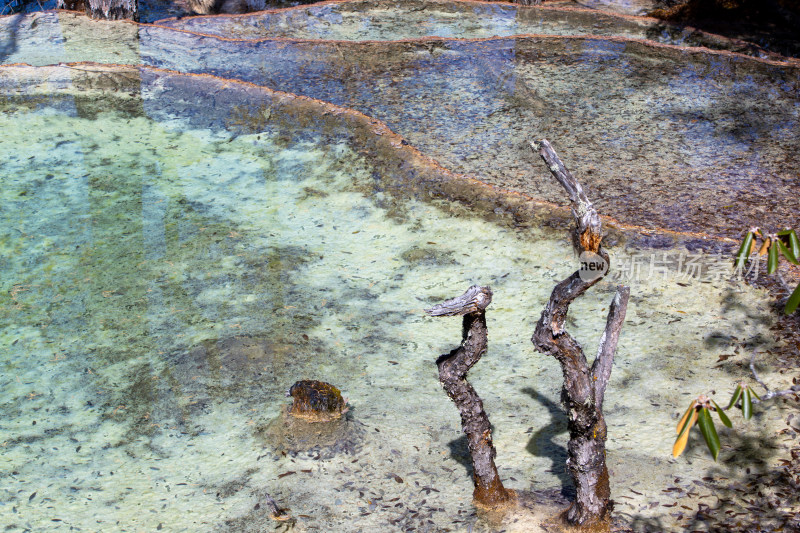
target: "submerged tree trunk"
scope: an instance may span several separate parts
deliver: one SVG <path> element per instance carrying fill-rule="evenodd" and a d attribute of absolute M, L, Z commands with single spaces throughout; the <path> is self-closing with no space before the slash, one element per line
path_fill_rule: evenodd
<path fill-rule="evenodd" d="M 481 399 L 466 379 L 466 374 L 485 352 L 488 344 L 488 333 L 485 317 L 485 310 L 491 301 L 492 293 L 488 287 L 471 286 L 462 296 L 444 302 L 426 311 L 431 316 L 463 316 L 462 342 L 460 347 L 440 357 L 437 361 L 440 379 L 446 392 L 456 405 L 461 415 L 463 432 L 468 436 L 468 446 L 473 463 L 474 499 L 475 504 L 485 508 L 495 509 L 506 505 L 515 498 L 513 491 L 505 489 L 499 477 L 494 461 L 496 452 L 493 446 L 490 422 L 483 408 Z"/>
<path fill-rule="evenodd" d="M 605 390 L 610 377 L 613 359 L 627 307 L 629 288 L 620 285 L 610 307 L 606 325 L 595 360 L 590 368 L 581 346 L 563 327 L 570 303 L 600 280 L 607 273 L 608 257 L 601 244 L 602 235 L 599 216 L 583 191 L 581 186 L 565 167 L 546 140 L 531 144 L 532 148 L 541 155 L 551 172 L 568 192 L 576 225 L 573 241 L 581 256 L 581 268 L 555 287 L 537 325 L 532 341 L 538 351 L 555 357 L 560 363 L 564 379 L 562 402 L 567 411 L 569 435 L 567 466 L 576 488 L 576 499 L 566 513 L 566 520 L 573 525 L 588 526 L 599 525 L 608 520 L 612 505 L 605 456 L 605 445 L 607 430 L 602 411 Z M 589 269 L 590 264 L 604 266 L 600 271 Z"/>
<path fill-rule="evenodd" d="M 122 19 L 138 20 L 138 0 L 57 0 L 57 8 L 62 9 L 85 11 L 91 17 L 97 19 L 117 20 Z"/>

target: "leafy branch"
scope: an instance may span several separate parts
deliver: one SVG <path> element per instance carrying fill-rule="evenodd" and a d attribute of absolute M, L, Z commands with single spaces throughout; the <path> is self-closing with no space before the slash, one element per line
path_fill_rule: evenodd
<path fill-rule="evenodd" d="M 767 274 L 774 274 L 778 269 L 781 255 L 792 264 L 799 265 L 798 257 L 800 257 L 800 241 L 794 229 L 786 229 L 773 234 L 767 234 L 755 226 L 749 230 L 745 236 L 736 255 L 735 268 L 741 271 L 757 250 L 757 259 L 767 254 Z M 793 313 L 800 304 L 800 282 L 788 298 L 784 311 L 787 315 Z M 788 288 L 779 273 L 781 281 L 788 291 Z M 757 245 L 760 238 L 761 244 Z"/>
<path fill-rule="evenodd" d="M 732 423 L 723 410 L 716 402 L 705 395 L 699 395 L 690 405 L 676 427 L 677 438 L 673 448 L 673 457 L 677 457 L 682 454 L 687 444 L 690 431 L 693 426 L 697 424 L 714 459 L 716 461 L 721 446 L 719 438 L 709 411 L 715 411 L 724 425 L 732 428 Z"/>
<path fill-rule="evenodd" d="M 757 394 L 751 385 L 744 381 L 737 383 L 728 405 L 723 409 L 716 402 L 705 395 L 698 396 L 690 405 L 679 422 L 676 428 L 677 437 L 673 447 L 673 457 L 677 458 L 685 450 L 691 428 L 697 424 L 714 459 L 716 462 L 721 445 L 719 437 L 710 414 L 711 410 L 716 412 L 720 420 L 726 427 L 733 428 L 732 422 L 725 412 L 735 407 L 741 410 L 744 420 L 751 420 L 753 412 L 753 405 L 778 397 L 800 394 L 800 385 L 793 385 L 789 390 L 773 391 L 762 381 L 755 368 L 756 351 L 752 352 L 750 364 L 750 368 L 757 383 L 763 387 L 766 392 L 761 397 Z"/>
<path fill-rule="evenodd" d="M 725 410 L 705 395 L 698 396 L 690 405 L 676 427 L 677 437 L 673 447 L 673 456 L 677 458 L 685 450 L 691 428 L 697 424 L 715 461 L 720 449 L 720 441 L 710 411 L 716 412 L 724 425 L 733 428 L 731 421 L 724 411 L 735 407 L 740 409 L 745 420 L 751 420 L 753 412 L 753 405 L 777 397 L 800 394 L 800 386 L 795 385 L 789 389 L 780 391 L 772 391 L 760 377 L 755 367 L 756 351 L 751 354 L 750 367 L 754 380 L 766 390 L 763 398 L 757 394 L 751 385 L 744 381 L 737 383 L 730 401 Z M 762 256 L 767 255 L 767 275 L 778 272 L 778 276 L 785 289 L 789 292 L 789 287 L 778 271 L 781 255 L 792 264 L 800 265 L 800 241 L 795 230 L 787 229 L 774 233 L 766 233 L 754 226 L 746 234 L 736 255 L 735 268 L 740 272 L 748 262 L 757 269 Z M 793 313 L 800 304 L 800 283 L 788 297 L 784 310 L 787 315 Z"/>

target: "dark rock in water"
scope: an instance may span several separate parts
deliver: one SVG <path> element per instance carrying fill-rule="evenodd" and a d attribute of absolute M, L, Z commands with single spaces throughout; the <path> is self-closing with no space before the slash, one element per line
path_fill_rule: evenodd
<path fill-rule="evenodd" d="M 258 429 L 256 434 L 271 448 L 278 453 L 295 455 L 300 452 L 316 452 L 318 458 L 328 458 L 342 452 L 354 453 L 364 434 L 363 425 L 347 417 L 348 407 L 339 389 L 327 383 L 313 380 L 303 380 L 295 383 L 286 394 L 293 397 L 293 405 L 281 408 L 281 414 L 266 425 Z"/>
<path fill-rule="evenodd" d="M 327 383 L 313 380 L 297 381 L 287 392 L 294 400 L 290 412 L 292 416 L 304 419 L 310 422 L 325 422 L 337 419 L 347 412 L 347 407 L 339 389 Z"/>

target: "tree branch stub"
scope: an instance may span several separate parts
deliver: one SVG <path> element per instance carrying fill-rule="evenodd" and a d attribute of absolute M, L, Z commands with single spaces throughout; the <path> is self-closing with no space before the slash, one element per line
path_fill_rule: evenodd
<path fill-rule="evenodd" d="M 458 409 L 461 416 L 462 428 L 468 439 L 468 445 L 473 465 L 474 503 L 482 508 L 496 509 L 508 506 L 516 498 L 513 491 L 505 489 L 499 477 L 494 460 L 496 453 L 492 440 L 491 426 L 480 398 L 466 379 L 466 374 L 486 351 L 488 344 L 488 333 L 485 317 L 485 310 L 491 302 L 492 292 L 490 287 L 471 286 L 462 296 L 448 300 L 424 311 L 431 316 L 463 316 L 462 341 L 460 346 L 449 353 L 440 356 L 436 362 L 443 387 Z"/>
<path fill-rule="evenodd" d="M 606 327 L 601 337 L 596 358 L 592 366 L 591 372 L 595 387 L 595 400 L 598 410 L 602 410 L 605 392 L 612 370 L 614 356 L 622 327 L 626 314 L 630 291 L 629 287 L 619 286 L 608 312 Z"/>
<path fill-rule="evenodd" d="M 431 316 L 461 316 L 478 311 L 484 311 L 491 302 L 492 296 L 491 288 L 474 285 L 467 289 L 465 293 L 459 296 L 441 303 L 424 311 Z"/>

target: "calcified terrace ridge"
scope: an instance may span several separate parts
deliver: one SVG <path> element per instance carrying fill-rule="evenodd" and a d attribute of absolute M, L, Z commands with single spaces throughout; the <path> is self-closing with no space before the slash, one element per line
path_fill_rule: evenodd
<path fill-rule="evenodd" d="M 129 28 L 139 38 L 132 40 L 127 54 L 112 48 L 113 43 L 105 42 L 102 45 L 109 57 L 104 59 L 108 64 L 64 61 L 67 65 L 40 68 L 13 64 L 0 67 L 0 86 L 19 88 L 18 95 L 30 94 L 42 96 L 40 102 L 47 102 L 47 85 L 50 84 L 54 94 L 64 89 L 65 84 L 75 84 L 91 100 L 105 93 L 136 94 L 142 87 L 155 94 L 164 88 L 151 80 L 165 80 L 170 87 L 189 87 L 194 82 L 210 93 L 219 95 L 247 94 L 246 105 L 243 104 L 241 112 L 232 113 L 224 123 L 244 139 L 241 143 L 251 142 L 255 145 L 260 127 L 266 127 L 271 121 L 294 121 L 306 123 L 311 127 L 334 120 L 314 117 L 336 117 L 336 120 L 349 125 L 361 146 L 361 152 L 379 163 L 380 185 L 376 187 L 381 203 L 391 204 L 382 195 L 409 198 L 437 206 L 447 212 L 468 216 L 470 213 L 488 220 L 492 227 L 527 229 L 537 235 L 540 227 L 567 227 L 571 214 L 563 206 L 567 203 L 559 200 L 559 194 L 550 194 L 550 189 L 526 188 L 524 180 L 504 180 L 501 172 L 491 174 L 486 167 L 494 164 L 473 164 L 464 157 L 464 147 L 470 148 L 470 142 L 447 144 L 443 149 L 435 150 L 435 143 L 440 143 L 443 137 L 436 137 L 434 143 L 424 144 L 424 128 L 412 128 L 405 132 L 403 120 L 396 119 L 397 115 L 386 112 L 386 105 L 370 101 L 362 105 L 343 105 L 344 99 L 336 104 L 326 101 L 326 98 L 297 95 L 303 91 L 276 91 L 265 87 L 274 81 L 282 89 L 296 88 L 288 75 L 273 75 L 267 71 L 265 77 L 258 79 L 256 74 L 249 74 L 242 68 L 239 72 L 223 69 L 220 65 L 210 65 L 199 60 L 195 64 L 177 61 L 170 63 L 168 56 L 159 49 L 156 40 L 167 37 L 167 47 L 174 45 L 180 54 L 193 44 L 202 43 L 208 50 L 220 49 L 220 63 L 225 61 L 224 52 L 242 46 L 245 50 L 262 51 L 259 47 L 274 44 L 276 51 L 291 49 L 292 53 L 310 54 L 315 46 L 330 47 L 341 57 L 351 57 L 354 62 L 365 61 L 364 57 L 386 47 L 400 45 L 400 52 L 419 55 L 424 51 L 431 57 L 446 55 L 463 47 L 464 56 L 477 50 L 494 50 L 502 55 L 510 48 L 504 45 L 514 39 L 475 38 L 478 39 L 416 38 L 356 43 L 346 41 L 280 38 L 234 39 L 210 35 L 166 26 L 179 23 L 170 21 L 153 25 L 137 25 L 132 23 L 91 23 L 95 28 L 103 28 L 103 31 L 114 31 L 114 28 Z M 121 452 L 112 458 L 98 462 L 96 468 L 97 486 L 104 482 L 100 480 L 104 475 L 106 483 L 110 479 L 108 469 L 125 481 L 122 485 L 132 485 L 131 492 L 122 492 L 107 501 L 110 508 L 126 501 L 136 502 L 139 505 L 154 505 L 143 496 L 148 490 L 178 504 L 170 503 L 175 512 L 162 510 L 165 528 L 169 529 L 169 516 L 178 523 L 181 514 L 229 518 L 231 516 L 238 518 L 225 521 L 225 527 L 232 531 L 240 531 L 248 524 L 270 524 L 269 518 L 264 514 L 264 505 L 259 509 L 259 491 L 266 487 L 283 504 L 291 506 L 293 513 L 300 513 L 296 525 L 301 530 L 321 526 L 327 530 L 342 530 L 349 520 L 360 520 L 359 526 L 371 531 L 387 527 L 385 520 L 396 527 L 412 528 L 423 532 L 425 526 L 437 531 L 452 528 L 458 530 L 473 529 L 474 517 L 469 516 L 470 483 L 467 474 L 462 469 L 451 474 L 452 493 L 440 494 L 441 489 L 431 480 L 448 475 L 446 471 L 433 470 L 437 474 L 429 477 L 427 482 L 423 479 L 431 467 L 425 462 L 420 475 L 420 467 L 415 457 L 421 447 L 423 451 L 430 449 L 435 455 L 442 443 L 457 438 L 459 431 L 433 427 L 434 422 L 426 421 L 425 437 L 419 442 L 409 438 L 409 442 L 398 440 L 382 452 L 379 447 L 391 441 L 377 441 L 379 415 L 385 416 L 376 402 L 385 401 L 381 396 L 363 396 L 356 399 L 355 420 L 361 418 L 369 423 L 365 445 L 375 460 L 362 460 L 357 451 L 354 460 L 348 455 L 330 460 L 322 466 L 315 458 L 296 458 L 297 462 L 269 457 L 270 463 L 258 456 L 259 463 L 249 450 L 253 448 L 249 431 L 242 431 L 252 421 L 237 410 L 223 411 L 214 417 L 199 412 L 193 415 L 196 426 L 199 427 L 201 423 L 210 429 L 215 423 L 223 428 L 228 422 L 232 428 L 230 436 L 218 437 L 214 431 L 190 428 L 190 423 L 184 428 L 197 443 L 190 456 L 198 456 L 208 449 L 225 449 L 229 445 L 232 453 L 227 454 L 223 467 L 211 468 L 207 477 L 188 469 L 184 480 L 193 482 L 186 488 L 186 483 L 174 483 L 182 477 L 173 475 L 184 463 L 181 457 L 170 457 L 165 451 L 180 445 L 182 437 L 165 434 L 152 438 L 151 447 L 121 446 L 119 450 L 128 450 L 128 456 Z M 644 445 L 649 453 L 641 453 L 642 443 L 638 440 L 642 435 L 627 435 L 632 430 L 628 417 L 643 423 L 653 415 L 653 408 L 648 405 L 661 405 L 661 409 L 670 402 L 682 402 L 684 393 L 694 393 L 696 388 L 714 386 L 717 380 L 726 381 L 728 374 L 739 376 L 743 372 L 732 365 L 736 357 L 728 359 L 731 366 L 724 368 L 725 375 L 708 374 L 698 369 L 696 375 L 684 375 L 685 369 L 692 361 L 686 360 L 669 364 L 679 368 L 670 370 L 681 378 L 687 380 L 665 386 L 641 375 L 635 369 L 644 367 L 640 360 L 638 366 L 627 368 L 626 358 L 632 360 L 635 354 L 623 353 L 618 359 L 622 368 L 616 369 L 609 390 L 622 389 L 628 380 L 644 380 L 636 383 L 640 390 L 647 390 L 647 399 L 640 398 L 640 393 L 615 404 L 612 399 L 609 409 L 610 468 L 612 472 L 612 494 L 619 499 L 617 509 L 629 521 L 637 522 L 643 530 L 683 530 L 689 522 L 696 528 L 701 526 L 705 519 L 701 512 L 693 517 L 694 510 L 684 512 L 682 505 L 695 509 L 697 501 L 693 498 L 698 495 L 708 498 L 709 494 L 724 494 L 730 498 L 719 505 L 724 509 L 740 511 L 734 502 L 737 484 L 747 482 L 746 478 L 736 478 L 744 475 L 735 463 L 714 465 L 703 454 L 699 443 L 695 443 L 696 455 L 692 457 L 693 465 L 669 460 L 668 454 L 658 457 L 659 447 L 665 444 L 658 439 L 665 440 L 667 447 L 671 444 L 671 435 L 656 435 L 651 425 L 647 430 L 654 433 Z M 694 217 L 672 227 L 660 223 L 668 219 L 662 212 L 661 218 L 655 217 L 656 223 L 642 223 L 640 221 L 650 222 L 648 213 L 640 217 L 625 200 L 623 191 L 599 201 L 606 229 L 610 232 L 607 239 L 612 246 L 617 245 L 615 262 L 623 262 L 627 249 L 631 253 L 645 249 L 648 253 L 654 247 L 671 253 L 686 250 L 729 250 L 735 241 L 729 237 L 739 232 L 735 228 L 728 232 L 723 228 L 751 219 L 756 211 L 743 209 L 743 213 L 726 213 L 724 216 L 712 210 L 712 215 L 723 219 L 715 225 Z M 756 303 L 740 304 L 729 295 L 722 299 L 724 321 L 712 312 L 693 321 L 693 314 L 703 307 L 700 305 L 695 310 L 695 303 L 682 301 L 685 298 L 680 291 L 696 291 L 700 298 L 715 299 L 715 293 L 704 284 L 694 284 L 689 290 L 673 286 L 671 289 L 653 285 L 637 296 L 643 300 L 634 304 L 632 326 L 626 325 L 629 328 L 645 328 L 654 323 L 657 330 L 669 328 L 671 316 L 664 316 L 663 308 L 669 309 L 676 319 L 684 319 L 686 331 L 703 332 L 713 321 L 725 322 L 723 338 L 730 340 L 734 334 L 744 340 L 745 337 L 770 335 L 766 325 L 752 317 L 766 314 L 768 298 L 755 292 L 748 292 L 743 298 Z M 517 52 L 529 55 L 535 43 L 551 43 L 575 47 L 587 42 L 633 50 L 636 53 L 648 54 L 652 50 L 662 51 L 671 61 L 689 58 L 709 58 L 712 68 L 725 70 L 725 61 L 733 63 L 732 72 L 738 69 L 759 71 L 763 77 L 782 71 L 787 79 L 782 83 L 797 83 L 797 68 L 790 60 L 755 58 L 727 51 L 708 51 L 700 48 L 679 48 L 678 46 L 622 37 L 572 36 L 573 37 L 526 35 L 519 38 Z M 559 441 L 552 433 L 541 433 L 535 426 L 534 437 L 523 428 L 515 428 L 520 419 L 491 419 L 498 427 L 498 466 L 505 482 L 509 476 L 522 480 L 526 476 L 541 484 L 535 487 L 551 489 L 559 484 L 546 477 L 556 475 L 537 472 L 532 476 L 525 465 L 533 461 L 532 456 L 553 456 L 553 449 L 545 453 L 542 450 L 523 452 L 519 458 L 510 451 L 510 443 L 526 442 L 531 439 L 529 446 L 556 446 Z M 532 409 L 527 403 L 518 405 L 510 398 L 500 398 L 503 382 L 518 376 L 498 371 L 505 366 L 499 363 L 474 370 L 477 377 L 482 372 L 488 377 L 482 385 L 478 379 L 476 387 L 485 399 L 491 417 L 493 407 L 495 412 L 511 413 Z M 570 154 L 578 152 L 577 141 L 570 141 L 571 130 L 560 134 L 566 148 L 560 152 L 578 177 L 601 173 L 607 156 L 613 158 L 615 154 L 597 150 L 580 153 L 573 163 Z M 407 417 L 413 420 L 413 412 L 428 409 L 432 397 L 436 407 L 430 415 L 438 424 L 440 420 L 451 420 L 455 428 L 457 416 L 436 385 L 420 392 L 425 394 L 413 401 L 417 404 L 408 407 Z M 193 374 L 202 373 L 191 366 L 199 357 L 191 350 L 188 355 L 175 356 L 187 351 L 177 338 L 166 352 L 177 359 L 177 368 L 186 375 L 178 374 L 175 379 L 186 391 L 197 392 Z M 25 524 L 19 517 L 26 499 L 33 506 L 42 500 L 47 492 L 27 484 L 21 486 L 14 497 L 14 518 L 18 525 Z M 524 300 L 521 303 L 497 299 L 502 313 L 508 312 L 507 308 L 537 300 L 523 291 L 526 282 L 494 280 L 499 283 L 506 299 L 511 292 Z M 433 250 L 409 251 L 409 261 L 416 261 L 417 269 L 425 270 L 432 256 L 440 263 L 452 260 L 446 253 L 441 258 Z M 433 358 L 439 345 L 446 346 L 453 336 L 440 328 L 430 338 L 425 338 L 421 352 L 431 352 Z M 611 287 L 587 304 L 587 309 L 576 309 L 576 316 L 603 315 L 601 308 L 605 305 Z M 778 201 L 765 194 L 758 200 L 777 216 L 783 216 L 787 223 L 797 225 L 797 215 L 787 211 L 784 216 Z M 204 343 L 223 334 L 215 332 L 210 336 L 192 323 L 186 333 L 193 341 L 186 341 L 189 346 L 206 346 Z M 428 303 L 433 303 L 463 280 L 449 279 L 424 293 Z M 375 378 L 379 389 L 383 385 L 393 384 L 395 378 L 403 372 L 406 362 L 402 360 L 391 362 L 387 375 Z M 135 461 L 130 461 L 131 451 L 146 457 L 146 453 L 154 453 L 161 462 L 142 463 L 144 465 L 150 464 L 150 472 L 136 472 Z M 490 325 L 492 343 L 499 346 L 503 340 L 513 337 L 514 328 L 510 326 Z M 546 183 L 546 169 L 537 169 L 538 161 L 523 159 L 518 161 L 519 172 L 544 176 L 538 179 Z M 156 518 L 154 522 L 142 513 L 133 519 L 119 511 L 121 520 L 128 520 L 127 525 L 153 528 L 161 522 Z M 777 408 L 766 416 L 764 423 L 774 433 L 783 427 L 782 420 L 786 413 Z M 547 419 L 556 410 L 557 391 L 541 402 L 550 408 L 537 410 L 534 420 Z M 135 408 L 130 403 L 116 401 L 107 410 L 106 419 L 118 420 L 124 412 Z M 86 39 L 98 37 L 100 32 L 85 31 L 90 25 L 83 25 L 82 17 L 58 11 L 55 15 L 69 17 L 68 23 L 82 28 Z M 46 514 L 46 520 L 61 520 L 68 514 L 82 511 L 76 498 L 73 509 L 62 508 L 60 499 L 56 508 L 65 510 Z M 343 390 L 355 389 L 354 383 L 348 383 L 345 376 L 358 374 L 362 369 L 352 362 L 346 362 L 344 372 L 338 379 L 344 381 Z M 516 347 L 507 356 L 512 361 L 507 368 L 530 365 L 530 359 L 539 357 L 523 351 L 525 357 L 517 360 Z M 747 438 L 752 438 L 760 432 L 754 428 L 746 429 L 746 438 L 734 443 L 733 448 L 746 448 L 749 455 L 758 456 L 759 451 L 747 446 Z M 247 313 L 242 313 L 240 328 L 245 334 L 260 331 L 255 314 L 248 323 Z M 532 134 L 521 119 L 511 138 L 526 144 Z M 380 425 L 381 435 L 397 436 L 408 433 L 408 427 L 394 427 L 394 422 Z M 694 345 L 714 342 L 703 335 L 691 339 L 674 339 L 672 342 L 685 343 L 684 352 Z M 27 291 L 30 296 L 33 286 L 20 286 L 20 292 L 12 291 L 15 305 L 24 305 Z M 381 340 L 375 346 L 369 345 L 372 353 L 390 353 L 393 339 Z M 300 377 L 295 374 L 315 368 L 287 366 L 283 376 L 284 381 Z M 365 341 L 356 336 L 348 337 L 344 327 L 336 330 L 347 347 Z M 359 509 L 360 518 L 346 518 L 338 510 L 340 497 L 348 509 Z M 491 158 L 492 146 L 471 147 L 477 158 Z M 637 341 L 629 340 L 636 350 L 644 350 L 648 343 L 647 335 L 634 336 Z M 318 192 L 316 181 L 312 181 L 303 193 L 312 198 L 328 193 Z M 543 374 L 530 381 L 540 383 L 556 382 L 555 374 Z M 423 377 L 425 373 L 415 369 L 410 373 L 415 383 L 427 383 Z M 248 391 L 235 390 L 242 398 L 258 401 L 259 395 Z M 96 299 L 103 304 L 112 305 L 114 290 Z M 131 418 L 143 427 L 152 413 L 136 413 L 139 418 Z M 302 498 L 328 498 L 324 505 L 315 501 L 305 506 L 300 503 Z M 766 377 L 776 387 L 786 378 L 775 373 Z M 399 293 L 395 287 L 378 285 L 377 292 L 381 290 L 393 290 L 395 297 L 412 291 L 402 290 Z M 309 7 L 270 12 L 269 14 L 298 14 Z M 446 228 L 440 229 L 440 235 L 427 237 L 431 242 L 448 238 Z M 665 510 L 659 508 L 663 501 L 663 490 L 666 486 L 671 492 Z M 332 95 L 334 100 L 342 97 L 335 89 L 319 91 L 321 96 Z M 509 168 L 514 152 L 509 152 L 500 166 L 501 170 Z M 271 395 L 282 387 L 284 390 L 290 383 L 279 383 L 267 387 Z M 316 81 L 332 78 L 333 74 L 321 76 L 310 69 L 307 72 Z M 79 454 L 81 446 L 66 440 L 56 443 L 61 449 L 75 445 Z M 126 65 L 113 65 L 111 59 L 115 55 L 125 58 Z M 226 21 L 246 19 L 264 14 L 219 18 Z M 302 483 L 312 483 L 299 476 L 310 476 L 318 492 L 307 488 Z M 536 112 L 543 115 L 551 111 L 557 115 L 565 110 L 543 109 L 540 105 Z M 401 503 L 405 502 L 407 510 L 396 511 L 397 499 L 393 498 L 396 492 Z M 97 441 L 84 443 L 84 451 L 100 447 Z M 189 531 L 211 526 L 200 526 L 199 522 L 187 523 Z M 85 54 L 81 47 L 67 48 L 66 53 Z M 797 117 L 789 113 L 786 128 L 790 130 Z M 540 249 L 525 250 L 531 258 L 543 253 Z M 200 488 L 217 490 L 217 501 Z M 781 446 L 773 435 L 770 436 L 770 446 L 774 446 L 776 451 Z M 356 322 L 368 323 L 369 313 L 358 316 Z M 64 486 L 65 492 L 75 489 L 81 496 L 86 489 Z M 491 6 L 490 4 L 466 2 L 455 5 Z M 37 398 L 33 390 L 31 401 L 47 402 L 47 397 Z M 514 482 L 506 481 L 519 490 L 528 488 L 525 483 L 514 485 Z M 789 457 L 786 449 L 775 452 L 777 457 Z M 459 157 L 448 156 L 448 149 L 462 152 Z M 243 459 L 237 462 L 229 457 L 238 451 Z M 517 91 L 523 94 L 521 98 L 530 98 L 530 92 L 525 93 L 524 85 Z M 190 404 L 181 407 L 187 410 L 203 410 Z M 661 184 L 668 190 L 666 194 L 675 194 L 667 182 Z M 224 511 L 214 510 L 222 497 Z M 746 323 L 740 331 L 735 326 L 727 326 L 738 322 Z M 534 398 L 547 395 L 537 391 L 529 392 Z M 337 309 L 338 314 L 352 313 L 348 308 Z M 254 467 L 258 473 L 255 477 L 248 460 L 259 466 Z M 242 487 L 253 491 L 249 497 L 243 495 Z M 402 301 L 407 307 L 418 305 L 418 302 Z M 431 465 L 442 461 L 438 457 L 431 457 Z M 39 530 L 44 530 L 48 522 L 39 522 Z M 780 188 L 787 178 L 783 174 L 778 183 Z M 113 374 L 105 377 L 108 383 L 115 381 Z M 549 272 L 545 279 L 556 278 L 557 274 Z M 171 499 L 176 497 L 175 491 L 180 491 L 181 501 Z M 701 475 L 706 472 L 714 480 L 709 481 Z M 500 402 L 512 402 L 501 410 Z M 92 521 L 81 524 L 91 530 Z M 212 22 L 218 18 L 207 17 L 203 21 Z M 655 303 L 650 307 L 645 301 L 650 298 Z M 312 332 L 310 343 L 318 342 Z M 391 71 L 387 78 L 387 87 L 391 83 Z M 101 527 L 113 527 L 113 520 Z M 47 526 L 57 529 L 58 521 Z M 559 139 L 548 131 L 546 137 Z M 271 404 L 266 412 L 275 414 Z M 599 182 L 591 187 L 602 187 L 604 182 Z M 371 107 L 382 113 L 369 113 Z M 369 195 L 374 193 L 368 186 L 365 189 Z M 475 527 L 493 528 L 480 523 Z M 247 385 L 255 390 L 262 385 Z M 395 338 L 403 338 L 399 329 Z M 366 497 L 358 496 L 359 491 L 366 493 Z M 667 344 L 660 348 L 663 351 L 669 349 Z M 561 466 L 551 465 L 554 472 Z M 323 55 L 334 55 L 322 49 Z M 64 478 L 64 483 L 77 482 Z M 259 99 L 267 102 L 259 107 Z M 786 104 L 778 110 L 790 109 Z M 202 130 L 200 122 L 193 126 Z M 396 356 L 380 356 L 381 360 Z M 504 124 L 503 135 L 509 132 Z M 332 344 L 324 347 L 337 350 Z M 349 481 L 341 484 L 342 476 Z M 304 258 L 300 262 L 317 260 Z M 558 259 L 567 264 L 570 259 Z M 327 206 L 319 205 L 318 209 L 326 209 Z M 621 417 L 627 412 L 624 424 Z M 656 304 L 664 298 L 664 305 Z M 157 389 L 162 396 L 165 389 Z M 498 43 L 498 48 L 492 48 L 493 43 Z M 131 67 L 141 62 L 148 64 Z M 666 268 L 675 268 L 674 262 Z M 641 19 L 627 18 L 630 22 Z M 425 356 L 415 353 L 414 358 Z M 10 455 L 15 462 L 19 457 Z M 497 9 L 510 9 L 507 5 Z M 385 521 L 372 523 L 372 519 Z M 386 59 L 380 54 L 377 60 Z M 202 348 L 214 353 L 212 348 Z M 39 428 L 44 422 L 39 418 Z M 743 316 L 733 315 L 742 311 Z M 507 279 L 515 279 L 514 273 Z M 509 346 L 503 346 L 503 350 L 509 350 Z M 139 292 L 146 297 L 144 289 Z M 426 242 L 432 247 L 436 243 Z M 224 352 L 224 348 L 213 348 Z M 668 363 L 658 362 L 655 366 Z M 212 73 L 202 72 L 204 68 Z M 663 386 L 667 392 L 658 389 Z M 497 391 L 498 398 L 491 391 Z M 200 24 L 189 20 L 187 23 Z M 564 119 L 565 114 L 556 119 Z M 35 16 L 48 16 L 54 13 Z M 439 417 L 439 411 L 445 416 Z M 523 120 L 527 115 L 520 115 Z M 520 339 L 527 344 L 527 339 Z M 518 396 L 518 391 L 511 391 Z"/>
<path fill-rule="evenodd" d="M 378 0 L 333 0 L 309 5 L 244 14 L 230 14 L 167 18 L 155 21 L 155 25 L 166 26 L 228 38 L 256 39 L 261 38 L 320 39 L 335 41 L 405 41 L 435 37 L 458 40 L 499 37 L 519 37 L 535 35 L 555 35 L 614 36 L 645 39 L 661 43 L 733 51 L 785 63 L 795 60 L 766 51 L 751 43 L 705 32 L 689 27 L 678 27 L 650 17 L 606 13 L 598 10 L 580 8 L 569 2 L 553 2 L 547 5 L 531 6 L 474 0 L 399 0 L 383 3 Z"/>

